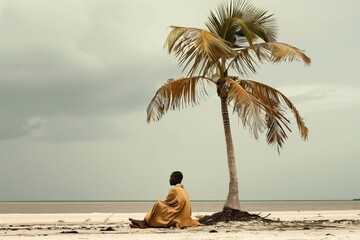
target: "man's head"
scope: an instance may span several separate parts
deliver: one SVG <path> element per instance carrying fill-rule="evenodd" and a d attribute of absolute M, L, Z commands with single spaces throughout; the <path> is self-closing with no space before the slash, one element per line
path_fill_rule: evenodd
<path fill-rule="evenodd" d="M 181 182 L 183 178 L 183 176 L 181 172 L 179 171 L 175 171 L 171 174 L 169 182 L 171 186 L 173 186 L 177 184 L 181 183 Z"/>

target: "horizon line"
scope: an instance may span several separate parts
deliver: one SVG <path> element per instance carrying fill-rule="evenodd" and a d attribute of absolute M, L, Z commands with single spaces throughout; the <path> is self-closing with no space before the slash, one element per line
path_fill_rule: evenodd
<path fill-rule="evenodd" d="M 159 200 L 128 200 L 130 199 L 122 200 L 98 200 L 100 199 L 94 200 L 78 200 L 68 199 L 66 200 L 0 200 L 0 203 L 11 202 L 63 202 L 155 202 Z M 292 200 L 286 199 L 256 200 L 240 200 L 240 202 L 279 202 L 284 201 L 288 202 L 301 201 L 359 201 L 360 199 L 356 198 L 352 199 L 302 199 Z M 227 200 L 200 200 L 196 199 L 198 200 L 191 200 L 191 202 L 224 202 Z"/>

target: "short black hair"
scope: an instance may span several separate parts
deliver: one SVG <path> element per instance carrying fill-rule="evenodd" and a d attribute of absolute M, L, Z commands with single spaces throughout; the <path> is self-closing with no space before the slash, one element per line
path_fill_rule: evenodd
<path fill-rule="evenodd" d="M 175 178 L 179 181 L 177 182 L 181 182 L 183 178 L 183 174 L 179 171 L 174 171 L 172 174 L 174 177 Z"/>

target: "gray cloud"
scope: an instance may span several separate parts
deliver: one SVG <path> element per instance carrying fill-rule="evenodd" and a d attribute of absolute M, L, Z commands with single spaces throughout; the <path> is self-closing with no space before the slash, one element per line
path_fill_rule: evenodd
<path fill-rule="evenodd" d="M 154 83 L 167 77 L 167 63 L 160 65 L 151 58 L 159 59 L 159 56 L 145 57 L 158 51 L 151 47 L 143 45 L 143 33 L 124 31 L 124 19 L 126 10 L 122 4 L 111 2 L 115 5 L 101 4 L 92 5 L 84 2 L 80 4 L 69 2 L 62 4 L 51 4 L 45 1 L 35 2 L 35 6 L 18 5 L 19 1 L 9 1 L 2 5 L 1 25 L 2 45 L 0 49 L 0 69 L 2 73 L 0 77 L 0 110 L 2 114 L 0 138 L 6 139 L 28 135 L 28 131 L 22 127 L 28 119 L 40 116 L 51 118 L 58 116 L 75 116 L 116 115 L 146 107 L 152 93 L 148 91 Z M 64 21 L 58 21 L 59 16 L 68 19 Z M 78 129 L 73 129 L 73 135 L 77 134 Z M 156 44 L 161 46 L 163 39 Z M 146 43 L 153 44 L 156 39 Z M 140 58 L 149 60 L 140 62 Z M 81 13 L 78 15 L 74 7 Z M 157 76 L 157 80 L 149 76 Z M 87 121 L 84 117 L 84 127 Z M 128 34 L 133 37 L 127 39 Z M 72 9 L 69 13 L 68 8 Z"/>

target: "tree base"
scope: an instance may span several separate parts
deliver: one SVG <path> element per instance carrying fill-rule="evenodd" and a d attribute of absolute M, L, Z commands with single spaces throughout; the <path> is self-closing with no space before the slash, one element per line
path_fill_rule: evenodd
<path fill-rule="evenodd" d="M 257 221 L 266 222 L 270 222 L 273 220 L 267 219 L 257 214 L 251 214 L 245 211 L 243 211 L 235 209 L 227 208 L 225 207 L 222 212 L 218 212 L 213 214 L 210 216 L 204 216 L 199 219 L 199 222 L 205 225 L 213 225 L 218 223 L 221 222 L 240 221 Z"/>

